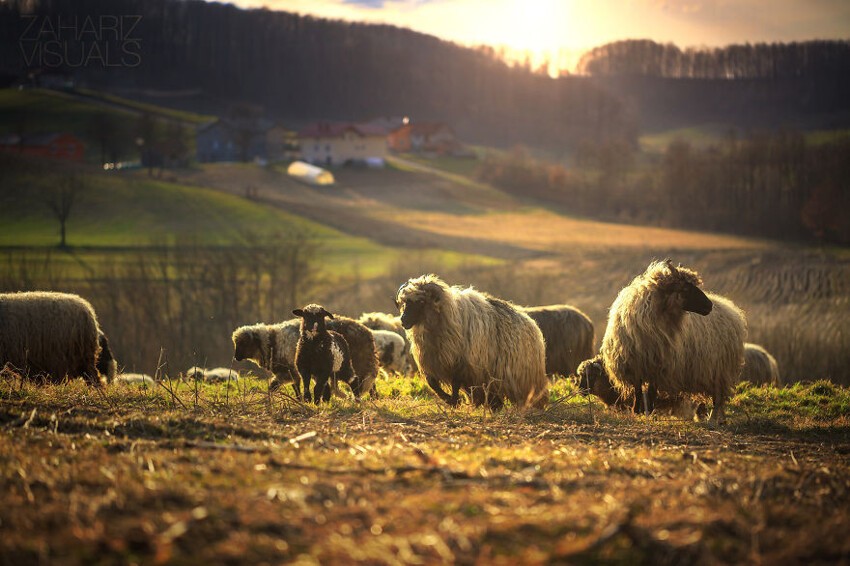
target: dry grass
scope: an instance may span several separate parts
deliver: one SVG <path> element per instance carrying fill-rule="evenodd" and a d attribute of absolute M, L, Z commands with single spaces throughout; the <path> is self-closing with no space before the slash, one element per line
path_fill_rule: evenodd
<path fill-rule="evenodd" d="M 786 395 L 775 389 L 742 387 L 731 407 L 729 427 L 718 432 L 695 423 L 610 412 L 575 396 L 569 385 L 562 381 L 552 390 L 555 400 L 545 412 L 489 414 L 463 406 L 454 412 L 437 403 L 419 379 L 379 381 L 382 398 L 376 401 L 337 400 L 320 410 L 281 396 L 269 400 L 262 383 L 248 380 L 235 387 L 182 385 L 170 392 L 111 387 L 100 393 L 78 383 L 40 388 L 7 380 L 0 385 L 0 476 L 4 485 L 0 517 L 4 534 L 0 547 L 1 563 L 251 563 L 262 562 L 414 564 L 440 563 L 647 562 L 660 563 L 831 562 L 849 559 L 850 547 L 846 535 L 850 502 L 850 425 L 847 418 L 848 390 L 821 382 Z M 801 410 L 806 401 L 824 409 Z"/>

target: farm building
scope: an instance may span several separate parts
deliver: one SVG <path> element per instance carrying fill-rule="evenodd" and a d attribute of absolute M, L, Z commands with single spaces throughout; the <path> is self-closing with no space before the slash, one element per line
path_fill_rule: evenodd
<path fill-rule="evenodd" d="M 353 163 L 383 163 L 387 152 L 386 130 L 377 126 L 366 124 L 321 122 L 311 124 L 299 131 L 298 136 L 301 146 L 301 153 L 304 160 L 317 165 L 337 166 Z"/>
<path fill-rule="evenodd" d="M 198 162 L 249 161 L 259 157 L 265 159 L 267 152 L 267 140 L 266 135 L 270 125 L 263 120 L 251 121 L 244 121 L 224 119 L 219 119 L 200 126 L 196 132 L 196 158 Z"/>
<path fill-rule="evenodd" d="M 299 150 L 298 146 L 297 133 L 284 127 L 278 125 L 271 128 L 266 132 L 266 143 L 267 157 L 270 162 L 288 161 L 299 157 Z"/>
<path fill-rule="evenodd" d="M 458 141 L 454 132 L 447 124 L 436 122 L 411 122 L 396 129 L 389 134 L 388 141 L 390 149 L 397 152 L 431 153 L 441 155 L 453 155 L 462 150 L 462 146 Z"/>
<path fill-rule="evenodd" d="M 41 134 L 33 134 L 21 136 L 16 134 L 7 135 L 0 137 L 0 151 L 79 162 L 83 160 L 85 145 L 82 140 L 69 133 L 45 133 Z"/>
<path fill-rule="evenodd" d="M 332 185 L 335 181 L 332 173 L 317 166 L 301 161 L 295 161 L 288 166 L 287 173 L 294 178 L 301 181 L 312 185 L 323 186 Z"/>

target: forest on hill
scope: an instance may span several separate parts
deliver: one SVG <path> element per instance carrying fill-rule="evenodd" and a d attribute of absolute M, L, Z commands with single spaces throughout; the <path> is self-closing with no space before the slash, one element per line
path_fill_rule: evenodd
<path fill-rule="evenodd" d="M 583 141 L 635 141 L 638 131 L 708 120 L 724 122 L 745 128 L 816 127 L 841 128 L 850 124 L 848 75 L 850 49 L 846 41 L 760 46 L 735 46 L 713 50 L 686 50 L 650 42 L 621 42 L 594 49 L 581 61 L 585 75 L 552 79 L 529 68 L 505 64 L 491 47 L 467 48 L 424 34 L 391 26 L 335 21 L 264 9 L 242 10 L 230 5 L 193 0 L 16 0 L 0 5 L 0 70 L 9 81 L 36 67 L 45 72 L 65 71 L 91 87 L 107 90 L 195 91 L 220 108 L 199 109 L 217 114 L 234 102 L 257 104 L 274 117 L 296 123 L 314 119 L 369 119 L 379 116 L 409 115 L 419 120 L 440 120 L 451 124 L 464 139 L 503 147 L 519 143 L 542 148 L 571 148 Z M 102 27 L 102 16 L 116 17 L 122 26 L 117 34 Z"/>

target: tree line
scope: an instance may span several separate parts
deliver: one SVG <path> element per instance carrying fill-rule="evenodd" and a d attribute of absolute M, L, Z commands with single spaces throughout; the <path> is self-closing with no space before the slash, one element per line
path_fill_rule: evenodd
<path fill-rule="evenodd" d="M 577 150 L 572 168 L 537 160 L 521 146 L 503 155 L 490 155 L 482 163 L 478 172 L 479 178 L 513 192 L 530 196 L 568 212 L 603 219 L 697 229 L 796 241 L 817 241 L 850 245 L 850 159 L 850 137 L 844 136 L 825 143 L 810 143 L 798 132 L 781 131 L 770 133 L 758 133 L 742 138 L 732 132 L 721 141 L 706 147 L 698 147 L 684 140 L 672 141 L 660 157 L 648 163 L 637 163 L 634 147 L 622 143 L 584 144 Z"/>

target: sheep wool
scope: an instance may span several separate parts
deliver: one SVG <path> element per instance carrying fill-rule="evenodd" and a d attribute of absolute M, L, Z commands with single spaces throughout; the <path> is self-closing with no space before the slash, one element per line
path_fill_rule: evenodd
<path fill-rule="evenodd" d="M 767 384 L 776 386 L 780 384 L 780 376 L 777 361 L 766 349 L 759 345 L 751 343 L 746 343 L 744 352 L 745 360 L 740 381 L 748 381 L 756 385 L 762 385 Z"/>
<path fill-rule="evenodd" d="M 33 379 L 45 379 L 58 384 L 67 377 L 82 377 L 91 385 L 102 385 L 96 364 L 100 348 L 98 337 L 99 329 L 94 310 L 88 302 L 77 295 L 53 292 L 22 292 L 0 294 L 0 365 L 8 364 L 19 373 Z"/>
<path fill-rule="evenodd" d="M 595 336 L 594 327 L 590 318 L 580 310 L 570 305 L 550 305 L 537 307 L 525 307 L 521 309 L 537 324 L 543 335 L 545 343 L 546 367 L 546 373 L 550 376 L 558 375 L 565 376 L 571 375 L 582 361 L 593 356 Z"/>
<path fill-rule="evenodd" d="M 542 407 L 546 404 L 548 385 L 545 368 L 545 348 L 541 331 L 530 317 L 508 302 L 470 288 L 451 287 L 435 275 L 425 275 L 407 281 L 398 291 L 396 301 L 401 311 L 401 321 L 406 329 L 416 363 L 430 385 L 441 399 L 453 405 L 457 403 L 458 389 L 472 390 L 472 401 L 477 404 L 488 402 L 493 409 L 501 408 L 504 397 L 519 407 L 531 406 Z M 452 385 L 452 396 L 446 395 L 440 383 Z"/>
<path fill-rule="evenodd" d="M 643 382 L 648 382 L 651 394 L 654 390 L 674 397 L 682 393 L 710 395 L 714 402 L 711 425 L 723 421 L 723 408 L 733 386 L 739 379 L 744 357 L 744 343 L 747 333 L 746 319 L 742 311 L 728 299 L 718 295 L 704 293 L 700 288 L 702 281 L 697 272 L 684 268 L 675 268 L 669 260 L 665 262 L 654 262 L 618 294 L 610 309 L 608 323 L 600 352 L 612 384 L 622 392 L 634 394 L 636 411 L 640 402 Z"/>

